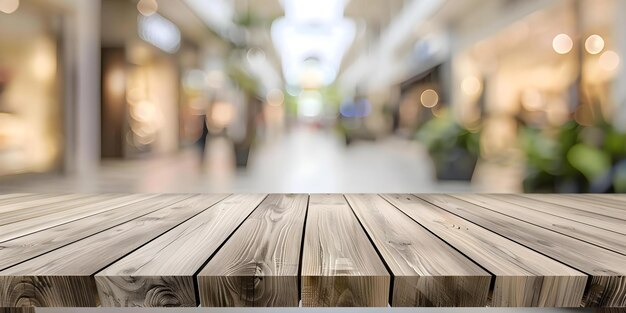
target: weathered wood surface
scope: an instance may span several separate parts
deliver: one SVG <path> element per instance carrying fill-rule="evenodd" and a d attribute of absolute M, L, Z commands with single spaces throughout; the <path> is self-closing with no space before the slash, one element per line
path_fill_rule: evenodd
<path fill-rule="evenodd" d="M 574 238 L 579 239 L 622 254 L 626 255 L 626 236 L 621 234 L 576 221 L 539 211 L 533 210 L 492 197 L 481 195 L 453 195 L 457 198 L 521 220 Z"/>
<path fill-rule="evenodd" d="M 588 284 L 584 301 L 587 306 L 626 307 L 626 256 L 608 250 L 520 220 L 450 196 L 440 195 L 419 195 L 424 199 L 472 222 L 482 226 L 509 239 L 517 242 L 579 270 L 591 276 Z"/>
<path fill-rule="evenodd" d="M 216 204 L 222 197 L 199 196 L 196 206 L 209 207 L 206 210 L 103 270 L 95 276 L 102 305 L 123 307 L 130 306 L 157 307 L 164 306 L 183 306 L 192 307 L 198 305 L 197 292 L 194 282 L 194 276 L 206 261 L 228 237 L 259 204 L 266 196 L 258 194 L 233 195 Z"/>
<path fill-rule="evenodd" d="M 38 256 L 55 249 L 77 241 L 146 214 L 150 213 L 162 208 L 163 203 L 167 200 L 167 196 L 156 196 L 136 203 L 132 203 L 98 214 L 63 224 L 41 231 L 36 232 L 6 241 L 0 243 L 0 271 L 14 265 Z"/>
<path fill-rule="evenodd" d="M 94 195 L 59 195 L 61 196 L 56 196 L 34 200 L 26 204 L 19 204 L 3 206 L 0 210 L 0 226 L 5 225 L 46 215 L 51 213 L 55 213 L 81 205 L 100 201 L 100 196 Z"/>
<path fill-rule="evenodd" d="M 303 250 L 302 269 L 302 305 L 308 307 L 348 306 L 371 307 L 387 306 L 390 284 L 390 276 L 345 199 L 342 195 L 310 195 L 309 205 Z"/>
<path fill-rule="evenodd" d="M 525 207 L 530 210 L 535 210 L 577 221 L 608 230 L 622 234 L 626 234 L 625 221 L 619 218 L 613 217 L 606 214 L 601 214 L 597 212 L 589 209 L 585 210 L 576 209 L 565 205 L 550 203 L 526 196 L 505 194 L 507 195 L 489 195 L 492 197 Z M 562 197 L 562 202 L 566 202 L 566 199 Z"/>
<path fill-rule="evenodd" d="M 0 226 L 0 242 L 23 236 L 66 223 L 81 219 L 93 215 L 117 208 L 121 206 L 130 204 L 155 196 L 131 195 L 105 195 L 101 196 L 96 196 L 92 197 L 90 202 L 86 203 L 82 203 L 75 206 L 71 206 L 67 209 L 51 213 L 47 215 L 36 217 L 5 225 Z"/>
<path fill-rule="evenodd" d="M 297 306 L 300 299 L 303 306 L 483 306 L 626 307 L 626 195 L 472 195 L 468 194 L 382 195 L 367 194 L 331 195 L 242 195 L 16 194 L 0 195 L 0 307 L 12 307 L 21 311 L 23 307 L 106 306 Z"/>
<path fill-rule="evenodd" d="M 402 307 L 479 307 L 487 305 L 491 275 L 450 246 L 419 225 L 378 195 L 345 195 L 348 201 L 394 276 L 391 305 Z"/>
<path fill-rule="evenodd" d="M 308 195 L 270 195 L 250 216 L 203 269 L 198 276 L 201 305 L 208 307 L 230 307 L 234 306 L 257 307 L 297 307 L 299 303 L 298 282 L 300 251 L 307 208 Z"/>
<path fill-rule="evenodd" d="M 472 259 L 496 276 L 494 289 L 492 297 L 492 306 L 515 307 L 575 307 L 580 305 L 585 287 L 587 276 L 575 270 L 479 226 L 441 209 L 412 195 L 385 195 L 385 198 L 416 221 Z M 441 195 L 427 195 L 425 199 L 437 204 L 448 203 L 448 198 L 455 200 L 461 200 Z"/>
<path fill-rule="evenodd" d="M 165 196 L 161 204 L 162 209 L 109 229 L 14 266 L 0 272 L 0 306 L 9 307 L 33 306 L 42 307 L 84 307 L 95 306 L 99 303 L 93 275 L 111 263 L 193 216 L 206 209 L 196 198 L 181 194 L 180 196 Z"/>

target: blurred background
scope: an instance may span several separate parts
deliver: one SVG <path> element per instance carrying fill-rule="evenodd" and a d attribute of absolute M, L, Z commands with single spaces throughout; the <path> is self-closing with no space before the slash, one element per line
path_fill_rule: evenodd
<path fill-rule="evenodd" d="M 107 0 L 0 0 L 0 191 L 109 192 L 626 192 L 626 0 Z"/>

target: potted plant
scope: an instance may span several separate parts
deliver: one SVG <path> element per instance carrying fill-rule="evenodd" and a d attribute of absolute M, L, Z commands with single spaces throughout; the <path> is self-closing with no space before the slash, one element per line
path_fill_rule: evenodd
<path fill-rule="evenodd" d="M 430 120 L 420 127 L 416 135 L 416 139 L 425 144 L 432 159 L 435 166 L 436 176 L 438 180 L 455 180 L 470 181 L 473 175 L 480 152 L 479 142 L 480 132 L 473 132 L 463 127 L 453 118 L 449 112 L 442 110 L 441 114 L 437 117 Z"/>

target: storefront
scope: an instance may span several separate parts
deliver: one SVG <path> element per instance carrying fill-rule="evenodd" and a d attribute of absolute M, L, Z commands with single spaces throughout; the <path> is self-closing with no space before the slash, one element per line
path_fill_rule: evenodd
<path fill-rule="evenodd" d="M 62 78 L 63 72 L 61 14 L 53 8 L 45 6 L 41 2 L 21 1 L 13 1 L 17 5 L 14 10 L 0 13 L 0 176 L 24 173 L 59 171 L 62 167 L 64 150 L 63 105 L 63 91 Z"/>

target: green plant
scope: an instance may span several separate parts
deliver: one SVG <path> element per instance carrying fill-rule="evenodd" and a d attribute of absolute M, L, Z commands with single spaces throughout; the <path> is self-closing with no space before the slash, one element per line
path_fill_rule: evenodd
<path fill-rule="evenodd" d="M 521 133 L 521 145 L 526 153 L 526 176 L 524 180 L 524 191 L 529 192 L 626 192 L 626 134 L 619 131 L 611 124 L 600 119 L 594 125 L 584 126 L 572 120 L 564 124 L 555 131 L 545 130 L 529 127 L 524 128 Z"/>
<path fill-rule="evenodd" d="M 477 131 L 470 131 L 459 124 L 447 111 L 443 111 L 440 116 L 430 120 L 420 127 L 416 135 L 416 139 L 426 145 L 429 153 L 435 164 L 436 174 L 439 179 L 462 180 L 470 180 L 480 153 L 480 133 Z"/>

